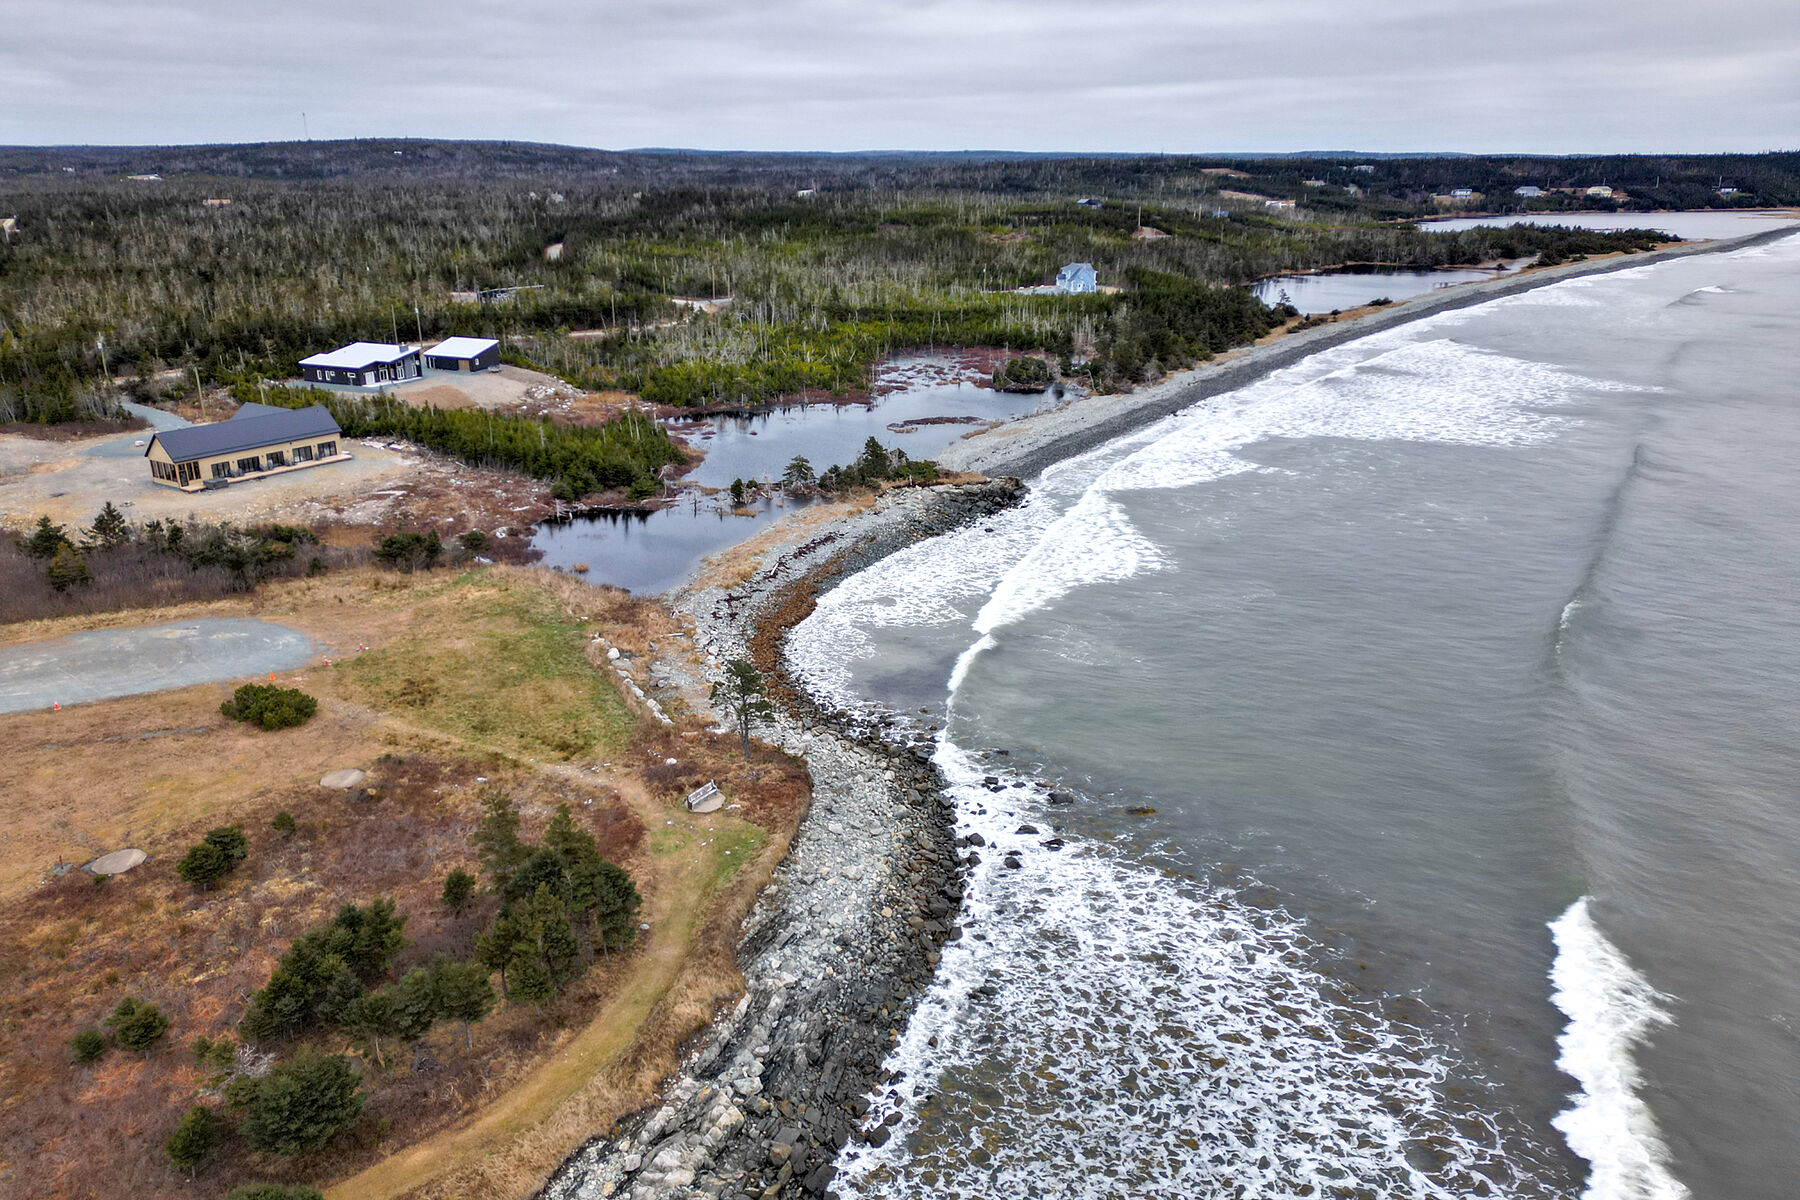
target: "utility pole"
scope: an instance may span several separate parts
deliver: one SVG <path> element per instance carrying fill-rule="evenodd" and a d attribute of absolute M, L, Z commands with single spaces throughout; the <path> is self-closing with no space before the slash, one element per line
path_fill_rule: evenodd
<path fill-rule="evenodd" d="M 415 303 L 414 308 L 416 321 L 418 326 L 418 335 L 421 346 L 423 342 L 422 321 L 422 316 L 419 305 Z"/>
<path fill-rule="evenodd" d="M 107 361 L 106 350 L 103 337 L 97 337 L 97 348 L 102 358 L 103 368 L 103 375 L 110 386 L 112 379 Z"/>

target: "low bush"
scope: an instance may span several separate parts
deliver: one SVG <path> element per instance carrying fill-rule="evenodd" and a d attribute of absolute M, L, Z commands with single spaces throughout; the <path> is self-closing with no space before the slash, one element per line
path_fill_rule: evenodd
<path fill-rule="evenodd" d="M 221 705 L 222 715 L 254 724 L 271 731 L 303 724 L 317 713 L 317 699 L 299 690 L 272 685 L 250 684 L 239 687 L 231 700 Z"/>
<path fill-rule="evenodd" d="M 106 1022 L 121 1045 L 129 1049 L 146 1052 L 165 1034 L 170 1020 L 155 1005 L 128 997 L 121 1000 Z"/>
<path fill-rule="evenodd" d="M 104 1055 L 108 1047 L 107 1039 L 99 1030 L 89 1029 L 78 1032 L 70 1040 L 70 1049 L 75 1062 L 84 1064 L 96 1061 Z"/>

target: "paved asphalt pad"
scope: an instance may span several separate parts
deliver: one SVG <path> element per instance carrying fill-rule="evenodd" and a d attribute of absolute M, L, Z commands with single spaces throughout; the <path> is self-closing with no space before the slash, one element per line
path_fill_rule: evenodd
<path fill-rule="evenodd" d="M 260 620 L 241 618 L 209 618 L 131 629 L 84 632 L 45 642 L 0 648 L 0 713 L 47 708 L 184 687 L 207 682 L 247 678 L 300 667 L 323 651 L 319 645 L 301 632 Z"/>

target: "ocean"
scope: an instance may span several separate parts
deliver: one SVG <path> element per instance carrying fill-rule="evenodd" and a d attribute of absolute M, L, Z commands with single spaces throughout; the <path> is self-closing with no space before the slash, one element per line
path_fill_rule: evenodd
<path fill-rule="evenodd" d="M 877 1197 L 1559 1197 L 1730 1200 L 1788 1197 L 1800 1167 L 1800 670 L 1800 391 L 1800 236 L 1759 247 L 1586 277 L 1424 319 L 1336 347 L 1042 473 L 1023 507 L 895 555 L 826 594 L 787 645 L 791 669 L 844 707 L 894 710 L 940 729 L 937 756 L 958 801 L 958 830 L 976 855 L 963 927 L 889 1062 L 898 1082 L 874 1098 L 876 1118 L 897 1117 L 890 1142 L 846 1150 L 836 1185 L 842 1195 Z"/>

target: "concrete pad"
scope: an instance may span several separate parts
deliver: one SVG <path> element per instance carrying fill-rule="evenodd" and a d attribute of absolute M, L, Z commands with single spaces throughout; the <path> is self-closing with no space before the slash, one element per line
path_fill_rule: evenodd
<path fill-rule="evenodd" d="M 345 768 L 329 772 L 320 779 L 320 786 L 333 789 L 348 790 L 355 787 L 365 779 L 365 772 L 359 769 Z"/>
<path fill-rule="evenodd" d="M 79 633 L 56 639 L 0 648 L 0 713 L 42 709 L 190 686 L 199 683 L 250 678 L 304 666 L 323 650 L 302 632 L 260 620 L 245 618 L 204 618 L 180 623 Z"/>
<path fill-rule="evenodd" d="M 147 855 L 141 849 L 127 848 L 105 854 L 87 863 L 87 869 L 97 875 L 108 876 L 121 874 L 132 869 L 146 861 Z"/>

